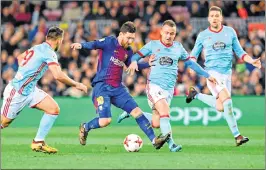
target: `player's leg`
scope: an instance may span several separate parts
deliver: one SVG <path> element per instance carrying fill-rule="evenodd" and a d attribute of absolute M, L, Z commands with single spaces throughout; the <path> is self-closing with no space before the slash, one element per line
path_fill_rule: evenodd
<path fill-rule="evenodd" d="M 30 104 L 29 104 L 31 108 L 35 108 L 44 111 L 44 113 L 41 119 L 38 130 L 34 139 L 31 145 L 32 150 L 37 152 L 52 153 L 56 153 L 58 150 L 55 148 L 49 146 L 45 143 L 45 139 L 52 127 L 59 114 L 60 110 L 59 106 L 53 98 L 43 91 L 37 88 L 36 87 L 33 98 Z"/>
<path fill-rule="evenodd" d="M 111 122 L 111 106 L 110 97 L 105 92 L 103 89 L 99 89 L 99 91 L 96 87 L 94 90 L 92 99 L 96 109 L 96 112 L 99 116 L 86 123 L 82 123 L 80 126 L 80 131 L 79 136 L 80 144 L 82 145 L 86 145 L 86 141 L 89 130 L 90 132 L 93 128 L 94 129 L 102 128 L 108 126 Z"/>
<path fill-rule="evenodd" d="M 5 89 L 3 95 L 3 103 L 1 107 L 1 129 L 3 129 L 9 126 L 19 113 L 27 104 L 29 102 L 26 96 L 23 96 L 17 93 L 15 89 L 9 84 L 8 84 Z"/>
<path fill-rule="evenodd" d="M 155 137 L 155 134 L 151 125 L 149 121 L 144 115 L 142 111 L 132 97 L 128 92 L 125 87 L 122 87 L 116 91 L 116 95 L 112 98 L 112 104 L 113 104 L 117 107 L 122 109 L 127 112 L 131 114 L 132 117 L 134 117 L 137 123 L 141 129 L 147 136 L 153 144 L 156 149 L 160 149 L 167 140 L 169 139 L 170 135 L 171 134 L 167 134 L 163 136 Z"/>
<path fill-rule="evenodd" d="M 182 147 L 181 145 L 176 145 L 172 137 L 172 131 L 170 121 L 170 108 L 165 98 L 161 98 L 163 99 L 158 100 L 154 105 L 155 108 L 158 112 L 160 116 L 160 128 L 163 135 L 170 133 L 171 135 L 168 141 L 167 141 L 170 151 L 175 152 L 179 151 L 183 148 Z"/>
<path fill-rule="evenodd" d="M 125 111 L 124 111 L 118 116 L 117 121 L 117 123 L 121 123 L 124 119 L 131 117 L 130 113 L 128 113 Z M 144 112 L 143 113 L 145 116 L 149 121 L 151 123 L 153 115 L 152 113 Z"/>
<path fill-rule="evenodd" d="M 148 84 L 147 87 L 146 94 L 147 92 L 147 97 L 149 105 L 151 108 L 156 110 L 156 111 L 159 115 L 159 119 L 157 123 L 160 127 L 162 135 L 170 133 L 171 134 L 170 139 L 166 142 L 168 142 L 168 145 L 171 151 L 178 151 L 182 149 L 181 145 L 176 145 L 173 140 L 172 136 L 172 132 L 170 122 L 170 108 L 169 106 L 171 102 L 171 95 L 166 91 L 162 89 L 157 85 L 153 84 Z M 156 122 L 156 120 L 152 120 L 154 121 L 155 124 Z"/>
<path fill-rule="evenodd" d="M 231 90 L 231 83 L 226 82 L 227 87 L 222 90 L 218 95 L 219 98 L 217 100 L 217 106 L 219 106 L 223 108 L 223 115 L 225 119 L 226 120 L 230 130 L 236 141 L 236 146 L 239 146 L 249 141 L 249 139 L 248 138 L 241 135 L 239 131 L 237 122 L 235 116 L 233 112 L 233 101 L 232 101 L 230 92 Z"/>
<path fill-rule="evenodd" d="M 186 98 L 186 103 L 190 103 L 193 99 L 197 99 L 210 106 L 211 107 L 216 108 L 216 99 L 218 94 L 225 86 L 224 84 L 222 88 L 221 84 L 220 86 L 218 86 L 212 83 L 207 80 L 207 87 L 208 87 L 212 94 L 213 95 L 209 95 L 197 92 L 195 88 L 194 87 L 190 87 L 188 94 Z M 219 73 L 214 71 L 210 71 L 208 72 L 211 76 L 215 77 L 219 84 L 225 83 L 223 81 L 223 79 L 222 74 Z"/>

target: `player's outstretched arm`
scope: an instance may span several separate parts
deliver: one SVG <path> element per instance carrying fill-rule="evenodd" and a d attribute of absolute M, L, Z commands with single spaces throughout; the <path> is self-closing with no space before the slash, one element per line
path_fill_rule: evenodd
<path fill-rule="evenodd" d="M 248 55 L 247 54 L 243 56 L 242 59 L 246 62 L 253 65 L 254 66 L 260 69 L 261 67 L 261 63 L 260 58 L 256 59 L 254 59 Z"/>
<path fill-rule="evenodd" d="M 140 61 L 136 64 L 138 65 L 138 69 L 140 70 L 152 67 L 153 66 L 155 66 L 154 61 L 155 63 L 156 58 L 155 60 L 155 55 L 154 54 L 149 57 L 149 61 L 147 62 L 142 62 Z M 128 75 L 130 73 L 128 69 L 127 70 Z"/>
<path fill-rule="evenodd" d="M 62 71 L 60 66 L 53 64 L 54 65 L 49 65 L 49 69 L 52 73 L 55 79 L 61 82 L 70 86 L 72 86 L 80 90 L 85 92 L 86 94 L 87 92 L 87 86 L 86 86 L 83 84 L 75 81 L 70 78 L 63 72 Z"/>
<path fill-rule="evenodd" d="M 111 38 L 101 38 L 103 39 L 88 42 L 80 43 L 73 43 L 72 42 L 71 47 L 73 50 L 86 49 L 90 50 L 95 49 L 103 49 L 107 43 L 107 41 Z"/>
<path fill-rule="evenodd" d="M 209 73 L 204 70 L 199 64 L 194 61 L 190 60 L 187 60 L 185 63 L 186 65 L 192 69 L 198 74 L 206 78 L 210 81 L 216 84 L 217 84 L 217 82 L 215 78 L 209 75 Z"/>

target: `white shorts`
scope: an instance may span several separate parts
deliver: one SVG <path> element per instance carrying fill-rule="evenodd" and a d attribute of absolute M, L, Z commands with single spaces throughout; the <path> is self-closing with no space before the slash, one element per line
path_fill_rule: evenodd
<path fill-rule="evenodd" d="M 212 70 L 208 71 L 208 73 L 216 79 L 218 83 L 218 85 L 214 85 L 214 84 L 207 80 L 207 86 L 211 92 L 213 96 L 215 96 L 217 98 L 219 93 L 223 90 L 222 89 L 226 88 L 231 96 L 231 74 L 222 74 Z"/>
<path fill-rule="evenodd" d="M 164 99 L 166 99 L 167 102 L 169 106 L 170 106 L 173 95 L 174 94 L 170 94 L 169 91 L 163 89 L 159 86 L 155 84 L 152 84 L 148 83 L 146 87 L 146 92 L 149 106 L 153 109 L 155 102 L 156 104 L 159 100 Z"/>
<path fill-rule="evenodd" d="M 42 90 L 36 87 L 35 88 L 29 95 L 25 96 L 18 93 L 13 86 L 9 83 L 6 87 L 4 91 L 3 98 L 3 104 L 1 107 L 1 116 L 4 116 L 10 119 L 15 119 L 20 112 L 26 105 L 32 108 L 34 108 L 36 104 L 37 104 L 43 100 L 48 94 Z"/>

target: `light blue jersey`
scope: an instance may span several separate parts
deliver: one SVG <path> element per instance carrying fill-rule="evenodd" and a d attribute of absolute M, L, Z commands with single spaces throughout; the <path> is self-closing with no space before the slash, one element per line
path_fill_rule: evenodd
<path fill-rule="evenodd" d="M 198 36 L 194 47 L 190 55 L 192 57 L 198 58 L 198 57 L 202 50 L 203 49 L 205 56 L 205 61 L 204 65 L 206 70 L 213 70 L 218 72 L 222 74 L 231 74 L 233 55 L 233 50 L 239 58 L 242 58 L 246 53 L 242 48 L 238 40 L 236 33 L 233 28 L 226 26 L 222 26 L 221 30 L 220 30 L 216 32 L 208 28 L 201 32 L 200 32 Z"/>
<path fill-rule="evenodd" d="M 172 94 L 175 86 L 177 77 L 178 69 L 178 61 L 181 60 L 186 60 L 189 58 L 188 54 L 184 48 L 183 48 L 182 44 L 178 42 L 174 42 L 171 46 L 164 45 L 160 40 L 152 40 L 139 50 L 136 55 L 144 56 L 148 56 L 152 54 L 155 54 L 155 59 L 156 61 L 154 62 L 155 66 L 151 67 L 150 73 L 148 76 L 148 81 L 153 84 L 155 84 L 159 86 L 163 89 L 169 91 L 171 95 Z"/>
<path fill-rule="evenodd" d="M 48 68 L 48 65 L 53 64 L 57 64 L 58 66 L 58 61 L 57 56 L 55 52 L 48 43 L 45 42 L 39 45 L 36 45 L 29 49 L 25 52 L 26 54 L 22 62 L 21 62 L 17 72 L 15 76 L 12 80 L 11 83 L 18 93 L 24 95 L 28 95 L 34 90 L 38 80 L 42 77 Z"/>

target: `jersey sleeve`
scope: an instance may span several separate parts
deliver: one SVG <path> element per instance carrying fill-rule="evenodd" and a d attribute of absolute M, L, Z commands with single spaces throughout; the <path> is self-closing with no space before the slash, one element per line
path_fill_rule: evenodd
<path fill-rule="evenodd" d="M 181 48 L 181 58 L 179 59 L 184 60 L 186 60 L 184 61 L 189 60 L 190 57 L 189 56 L 187 52 L 184 48 L 180 42 Z"/>
<path fill-rule="evenodd" d="M 46 55 L 45 53 L 44 56 L 44 62 L 45 62 L 49 65 L 47 66 L 52 65 L 59 65 L 57 55 L 54 51 L 52 52 L 51 53 Z"/>
<path fill-rule="evenodd" d="M 104 49 L 107 45 L 108 47 L 108 43 L 112 37 L 105 37 L 107 38 L 103 38 L 101 39 L 88 42 L 81 43 L 82 47 L 82 49 L 86 49 L 90 50 L 95 49 Z"/>
<path fill-rule="evenodd" d="M 150 41 L 150 42 L 143 46 L 137 53 L 138 54 L 142 57 L 144 57 L 149 56 L 152 52 L 152 41 Z"/>
<path fill-rule="evenodd" d="M 194 46 L 190 54 L 190 58 L 194 58 L 197 59 L 202 50 L 203 46 L 203 38 L 202 33 L 198 33 L 200 34 L 198 35 Z"/>
<path fill-rule="evenodd" d="M 243 49 L 240 44 L 236 33 L 234 29 L 232 28 L 233 35 L 232 42 L 233 51 L 235 52 L 238 58 L 242 58 L 247 54 Z"/>

